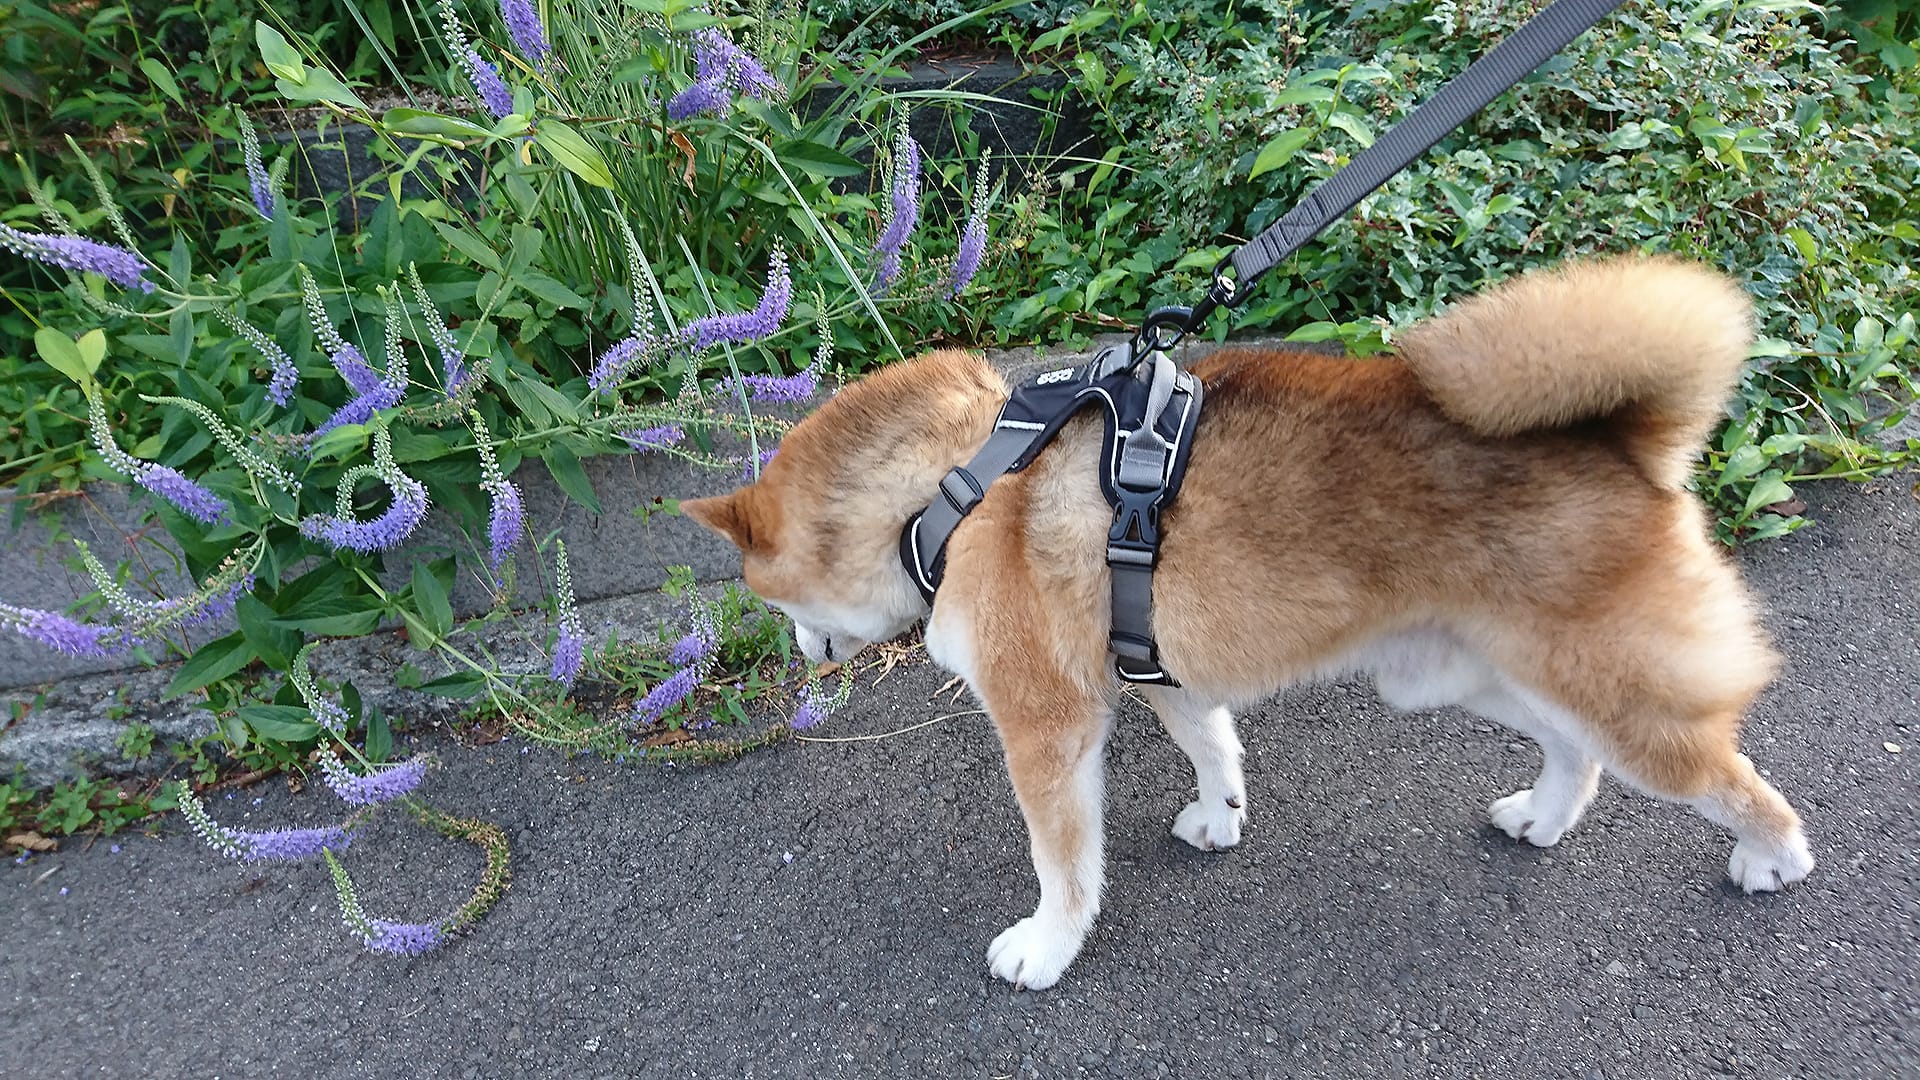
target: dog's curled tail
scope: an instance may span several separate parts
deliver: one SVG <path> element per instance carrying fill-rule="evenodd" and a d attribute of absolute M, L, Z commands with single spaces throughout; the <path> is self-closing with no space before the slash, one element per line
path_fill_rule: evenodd
<path fill-rule="evenodd" d="M 1648 478 L 1662 487 L 1679 488 L 1687 478 L 1692 461 L 1718 418 L 1746 357 L 1753 332 L 1752 302 L 1732 280 L 1698 265 L 1673 258 L 1630 256 L 1583 262 L 1519 277 L 1412 328 L 1400 342 L 1401 355 L 1434 401 L 1453 420 L 1484 435 L 1503 436 L 1601 418 L 1619 434 L 1628 455 Z"/>

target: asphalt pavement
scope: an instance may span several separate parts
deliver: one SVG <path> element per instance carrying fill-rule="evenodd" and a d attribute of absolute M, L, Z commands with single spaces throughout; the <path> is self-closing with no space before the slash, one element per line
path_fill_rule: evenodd
<path fill-rule="evenodd" d="M 964 714 L 889 739 L 782 744 L 721 766 L 669 768 L 573 759 L 514 740 L 473 749 L 427 741 L 447 762 L 424 792 L 445 809 L 497 822 L 514 842 L 514 884 L 492 917 L 446 950 L 411 960 L 365 954 L 345 935 L 322 867 L 225 863 L 169 820 L 158 838 L 123 835 L 0 866 L 12 913 L 0 925 L 0 1077 L 1192 1077 L 1920 1077 L 1920 628 L 1920 509 L 1910 477 L 1806 490 L 1819 526 L 1741 556 L 1789 664 L 1748 725 L 1747 752 L 1803 812 L 1820 866 L 1787 895 L 1744 897 L 1723 880 L 1730 840 L 1695 814 L 1605 785 L 1584 823 L 1550 851 L 1515 843 L 1486 824 L 1486 802 L 1531 781 L 1538 757 L 1531 744 L 1458 711 L 1395 715 L 1357 683 L 1296 689 L 1243 717 L 1251 816 L 1240 848 L 1206 856 L 1167 835 L 1191 775 L 1144 708 L 1129 706 L 1109 750 L 1108 898 L 1089 945 L 1055 990 L 1022 993 L 988 976 L 985 947 L 1037 898 L 1023 831 L 988 720 Z M 481 864 L 475 848 L 422 833 L 394 814 L 347 853 L 370 914 L 407 921 L 458 905 Z M 936 692 L 947 677 L 923 664 L 895 670 L 815 734 L 875 735 L 973 708 Z M 317 823 L 338 815 L 331 795 L 274 780 L 212 803 L 222 820 L 248 828 Z"/>

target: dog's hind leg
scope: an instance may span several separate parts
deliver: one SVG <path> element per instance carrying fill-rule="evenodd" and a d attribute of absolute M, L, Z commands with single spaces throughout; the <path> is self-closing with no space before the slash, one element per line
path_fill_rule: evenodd
<path fill-rule="evenodd" d="M 1655 740 L 1623 742 L 1607 765 L 1639 789 L 1666 799 L 1688 803 L 1709 820 L 1733 832 L 1737 841 L 1729 859 L 1728 876 L 1746 892 L 1775 891 L 1806 878 L 1815 864 L 1797 813 L 1781 794 L 1759 774 L 1748 757 L 1736 749 L 1735 720 L 1730 718 L 1670 726 Z"/>
<path fill-rule="evenodd" d="M 999 686 L 990 676 L 979 690 L 1001 734 L 1011 779 L 1030 834 L 1031 857 L 1041 888 L 1036 912 L 998 935 L 988 950 L 991 972 L 1027 990 L 1053 986 L 1079 951 L 1098 914 L 1103 878 L 1102 826 L 1104 748 L 1113 717 L 1109 705 L 1065 685 L 1044 676 L 1027 685 Z"/>
<path fill-rule="evenodd" d="M 1241 763 L 1243 749 L 1235 731 L 1233 718 L 1226 708 L 1214 706 L 1185 689 L 1143 686 L 1142 691 L 1166 730 L 1191 761 L 1196 777 L 1197 797 L 1178 813 L 1171 828 L 1173 835 L 1203 851 L 1230 848 L 1239 842 L 1245 817 L 1246 792 Z"/>
<path fill-rule="evenodd" d="M 1542 753 L 1542 769 L 1532 786 L 1495 800 L 1488 809 L 1493 824 L 1512 837 L 1542 847 L 1553 846 L 1577 822 L 1596 793 L 1600 770 L 1571 719 L 1533 694 L 1495 677 L 1482 687 L 1462 698 L 1462 706 L 1534 738 Z"/>

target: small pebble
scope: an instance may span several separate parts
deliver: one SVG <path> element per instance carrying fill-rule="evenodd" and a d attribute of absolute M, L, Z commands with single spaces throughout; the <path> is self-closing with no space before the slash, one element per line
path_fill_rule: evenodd
<path fill-rule="evenodd" d="M 59 895 L 64 896 L 69 895 L 69 888 L 64 886 L 59 889 Z"/>
<path fill-rule="evenodd" d="M 1887 752 L 1897 754 L 1902 752 L 1903 748 L 1901 744 L 1890 742 L 1884 742 L 1883 747 Z"/>

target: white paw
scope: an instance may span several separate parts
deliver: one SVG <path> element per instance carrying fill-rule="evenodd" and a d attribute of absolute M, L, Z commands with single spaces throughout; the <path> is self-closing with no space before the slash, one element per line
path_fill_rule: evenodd
<path fill-rule="evenodd" d="M 1572 823 L 1571 817 L 1564 808 L 1536 807 L 1533 789 L 1524 789 L 1496 800 L 1489 807 L 1489 815 L 1493 824 L 1516 840 L 1524 840 L 1538 847 L 1550 847 L 1558 842 Z"/>
<path fill-rule="evenodd" d="M 1198 849 L 1205 851 L 1221 850 L 1235 846 L 1240 840 L 1245 811 L 1243 806 L 1230 805 L 1223 799 L 1209 801 L 1196 800 L 1183 808 L 1175 818 L 1171 830 L 1172 834 Z"/>
<path fill-rule="evenodd" d="M 1747 893 L 1776 891 L 1805 879 L 1815 864 L 1803 834 L 1797 828 L 1781 843 L 1742 840 L 1736 844 L 1729 861 L 1729 877 Z"/>
<path fill-rule="evenodd" d="M 997 936 L 988 949 L 988 961 L 992 973 L 1021 989 L 1042 990 L 1054 985 L 1079 951 L 1085 936 L 1085 931 L 1075 931 L 1058 920 L 1035 915 L 1023 919 Z"/>

